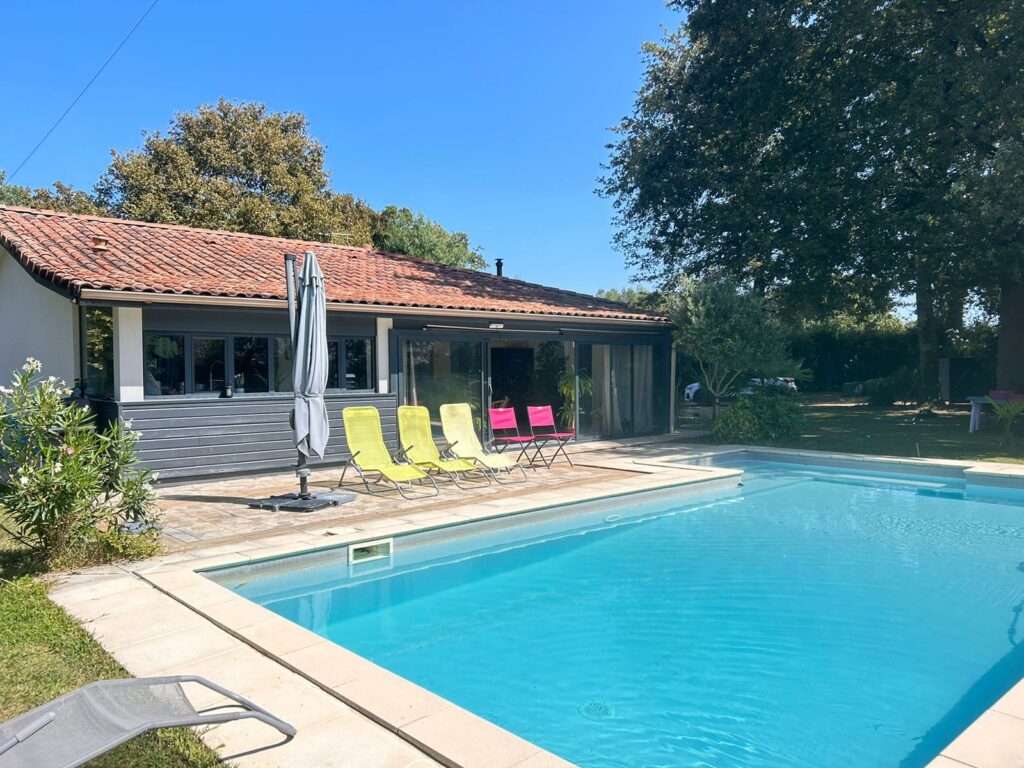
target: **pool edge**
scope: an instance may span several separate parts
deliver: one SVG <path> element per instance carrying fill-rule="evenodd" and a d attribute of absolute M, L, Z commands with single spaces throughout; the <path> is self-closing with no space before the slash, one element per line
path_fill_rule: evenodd
<path fill-rule="evenodd" d="M 912 468 L 957 471 L 969 485 L 1024 491 L 1024 465 L 788 449 L 765 446 L 721 446 L 698 452 L 629 460 L 641 477 L 617 482 L 614 491 L 603 491 L 578 499 L 527 504 L 518 509 L 491 512 L 433 526 L 428 522 L 336 536 L 330 542 L 286 544 L 253 557 L 237 552 L 133 573 L 222 629 L 394 733 L 430 757 L 452 768 L 558 768 L 573 764 L 306 629 L 234 593 L 204 576 L 202 572 L 337 547 L 392 535 L 402 535 L 463 526 L 571 504 L 610 499 L 642 491 L 686 487 L 699 490 L 700 485 L 729 476 L 698 466 L 687 468 L 669 462 L 681 459 L 698 460 L 743 452 L 844 462 L 854 465 L 878 464 L 906 472 Z M 1024 762 L 1024 682 L 1023 678 L 938 753 L 927 768 L 987 768 Z M 323 678 L 343 677 L 357 675 L 330 685 Z M 327 675 L 324 663 L 345 671 Z M 598 458 L 587 464 L 600 467 Z"/>
<path fill-rule="evenodd" d="M 682 489 L 697 493 L 723 483 L 740 482 L 741 470 L 680 467 L 650 469 L 635 468 L 633 477 L 587 492 L 570 499 L 520 498 L 514 509 L 488 510 L 459 521 L 410 523 L 406 525 L 330 536 L 330 541 L 313 544 L 307 542 L 286 544 L 255 557 L 235 552 L 190 562 L 133 571 L 137 577 L 260 653 L 313 684 L 416 747 L 426 755 L 451 768 L 567 768 L 574 764 L 423 688 L 223 587 L 204 574 L 216 570 L 346 546 L 386 536 L 401 536 L 477 525 L 562 507 L 612 500 L 642 492 L 654 493 Z"/>

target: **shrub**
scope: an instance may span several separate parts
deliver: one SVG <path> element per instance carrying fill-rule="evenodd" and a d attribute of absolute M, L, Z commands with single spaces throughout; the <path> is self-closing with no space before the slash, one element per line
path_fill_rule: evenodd
<path fill-rule="evenodd" d="M 732 406 L 726 409 L 715 419 L 712 430 L 713 439 L 720 442 L 752 443 L 770 441 L 798 434 L 805 422 L 803 407 L 797 397 L 788 391 L 770 388 L 752 395 L 741 395 Z"/>
<path fill-rule="evenodd" d="M 115 423 L 104 433 L 96 428 L 94 414 L 87 408 L 65 399 L 70 390 L 53 376 L 42 380 L 40 363 L 30 357 L 20 372 L 14 372 L 11 389 L 0 387 L 0 505 L 3 509 L 3 528 L 8 534 L 42 558 L 47 564 L 66 563 L 71 553 L 85 553 L 89 561 L 117 558 L 134 547 L 123 527 L 130 522 L 147 529 L 155 525 L 148 520 L 154 499 L 149 472 L 136 468 L 135 448 L 139 435 L 130 429 L 130 424 Z"/>
<path fill-rule="evenodd" d="M 1001 443 L 1002 447 L 1009 449 L 1013 448 L 1014 429 L 1018 418 L 1024 415 L 1024 400 L 995 401 L 990 396 L 986 399 L 993 409 L 998 423 L 1002 425 L 1002 436 Z"/>
<path fill-rule="evenodd" d="M 847 382 L 861 382 L 875 378 L 884 378 L 887 373 L 903 366 L 910 366 L 917 357 L 917 333 L 892 316 L 879 316 L 862 319 L 834 316 L 821 321 L 809 322 L 795 332 L 791 344 L 792 355 L 803 360 L 814 373 L 806 389 L 814 391 L 837 391 Z"/>
<path fill-rule="evenodd" d="M 885 377 L 868 380 L 864 384 L 864 391 L 868 399 L 869 404 L 877 406 L 890 406 L 896 403 L 915 403 L 919 401 L 921 396 L 920 378 L 917 371 L 908 367 L 904 367 Z"/>

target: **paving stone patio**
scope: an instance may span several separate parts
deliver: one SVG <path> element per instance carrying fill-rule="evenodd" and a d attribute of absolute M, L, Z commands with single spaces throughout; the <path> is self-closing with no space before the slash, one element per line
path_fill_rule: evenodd
<path fill-rule="evenodd" d="M 352 471 L 347 472 L 344 486 L 336 488 L 342 472 L 341 467 L 329 467 L 315 470 L 310 479 L 310 490 L 322 493 L 338 490 L 356 493 L 356 501 L 312 513 L 290 512 L 250 508 L 249 504 L 255 499 L 297 490 L 297 480 L 291 471 L 169 485 L 158 489 L 158 504 L 166 549 L 171 552 L 190 550 L 221 543 L 226 544 L 333 526 L 344 527 L 372 520 L 403 522 L 419 521 L 451 513 L 465 507 L 528 494 L 553 493 L 581 486 L 592 486 L 630 476 L 637 469 L 632 465 L 633 457 L 683 451 L 677 437 L 671 440 L 606 442 L 586 443 L 570 447 L 569 452 L 576 466 L 560 462 L 549 468 L 527 469 L 527 483 L 493 483 L 489 486 L 463 490 L 443 480 L 438 481 L 441 491 L 437 497 L 405 500 L 396 491 L 374 496 L 367 493 Z"/>

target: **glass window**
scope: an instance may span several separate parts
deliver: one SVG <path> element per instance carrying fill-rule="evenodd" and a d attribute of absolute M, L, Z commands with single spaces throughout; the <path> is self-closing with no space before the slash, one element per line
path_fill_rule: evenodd
<path fill-rule="evenodd" d="M 370 339 L 346 339 L 345 344 L 345 372 L 344 389 L 351 390 L 367 390 L 372 388 L 372 348 Z"/>
<path fill-rule="evenodd" d="M 478 431 L 482 428 L 481 418 L 483 365 L 482 343 L 474 341 L 420 340 L 406 340 L 402 351 L 404 359 L 404 401 L 411 405 L 422 405 L 427 407 L 433 419 L 437 419 L 440 405 L 447 403 L 469 403 Z M 440 434 L 440 424 L 435 420 L 434 425 L 435 434 Z"/>
<path fill-rule="evenodd" d="M 326 386 L 327 389 L 340 389 L 339 356 L 340 342 L 336 341 L 328 341 L 328 378 Z"/>
<path fill-rule="evenodd" d="M 226 338 L 206 337 L 194 337 L 192 341 L 193 391 L 199 393 L 219 392 L 224 389 L 226 370 L 225 356 L 226 344 Z M 244 387 L 236 387 L 236 391 L 240 392 L 244 391 Z"/>
<path fill-rule="evenodd" d="M 293 381 L 292 377 L 293 363 L 289 338 L 277 337 L 274 341 L 274 391 L 281 392 L 293 391 Z"/>
<path fill-rule="evenodd" d="M 85 393 L 94 398 L 112 397 L 114 393 L 113 348 L 113 333 L 112 310 L 107 307 L 85 307 L 83 313 L 84 329 Z"/>
<path fill-rule="evenodd" d="M 580 378 L 589 377 L 588 391 L 581 386 L 580 408 L 581 432 L 589 436 L 617 436 L 634 433 L 633 406 L 633 380 L 631 347 L 623 345 L 581 344 L 580 349 Z"/>
<path fill-rule="evenodd" d="M 269 370 L 269 345 L 267 337 L 250 337 L 238 336 L 233 338 L 234 374 L 234 381 L 236 389 L 248 392 L 264 393 L 270 391 Z"/>
<path fill-rule="evenodd" d="M 573 358 L 574 347 L 572 342 L 496 339 L 490 342 L 491 377 L 490 382 L 490 407 L 514 407 L 518 423 L 522 429 L 528 429 L 528 405 L 550 405 L 560 427 L 574 429 L 576 398 Z"/>
<path fill-rule="evenodd" d="M 638 434 L 653 431 L 657 426 L 654 405 L 655 398 L 654 375 L 654 351 L 651 345 L 635 345 L 633 349 L 633 372 L 632 390 L 633 431 Z"/>
<path fill-rule="evenodd" d="M 184 337 L 179 335 L 146 335 L 145 340 L 145 367 L 144 390 L 145 395 L 174 395 L 185 394 L 184 347 Z"/>

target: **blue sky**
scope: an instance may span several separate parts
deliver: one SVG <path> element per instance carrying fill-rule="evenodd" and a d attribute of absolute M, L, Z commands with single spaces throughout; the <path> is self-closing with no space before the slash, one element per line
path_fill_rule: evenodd
<path fill-rule="evenodd" d="M 587 292 L 626 284 L 628 276 L 621 254 L 612 248 L 611 204 L 593 194 L 613 125 L 630 110 L 642 74 L 641 43 L 660 38 L 662 25 L 675 27 L 682 19 L 658 0 L 563 0 L 516 2 L 240 2 L 161 0 L 117 57 L 14 181 L 34 188 L 60 180 L 88 189 L 108 164 L 110 150 L 137 147 L 144 129 L 165 129 L 173 113 L 224 97 L 266 102 L 272 110 L 305 112 L 313 133 L 326 147 L 333 188 L 360 196 L 376 207 L 393 204 L 421 210 L 450 229 L 467 231 L 489 260 L 505 257 L 507 275 Z M 93 3 L 12 4 L 4 10 L 6 76 L 0 88 L 7 117 L 0 124 L 0 167 L 10 173 L 71 101 L 152 0 Z"/>

